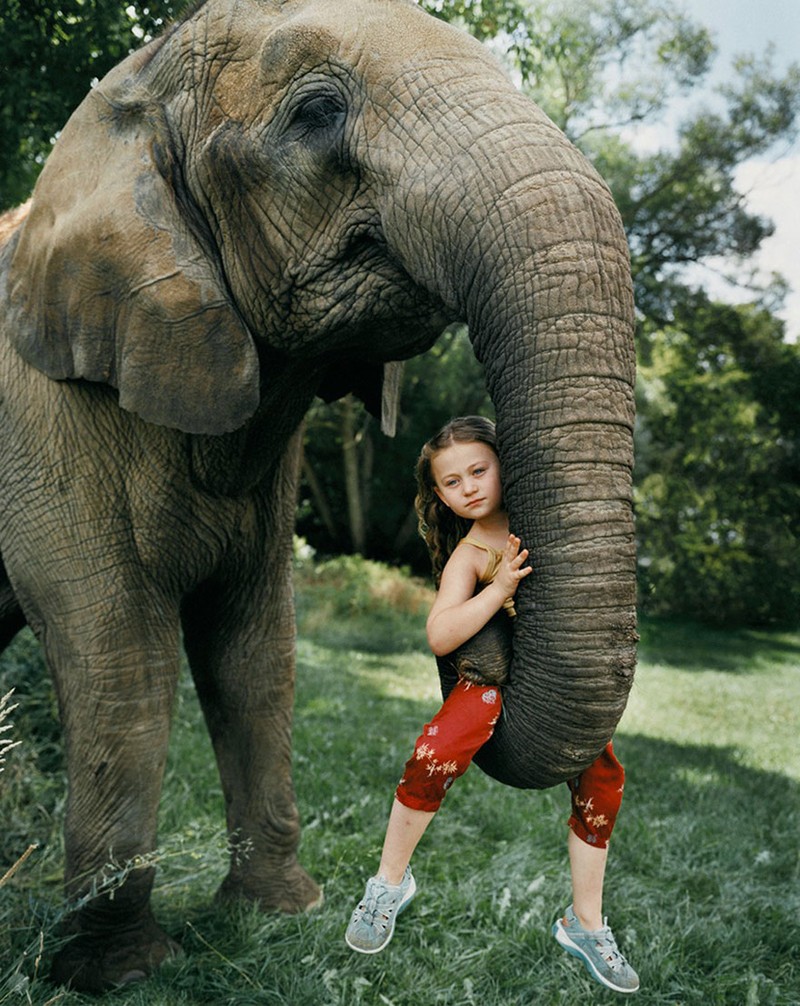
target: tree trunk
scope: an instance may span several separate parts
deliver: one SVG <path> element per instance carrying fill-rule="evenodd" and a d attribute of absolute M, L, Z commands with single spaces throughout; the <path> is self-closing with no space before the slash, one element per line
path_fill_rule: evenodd
<path fill-rule="evenodd" d="M 306 454 L 304 453 L 302 465 L 303 478 L 308 486 L 318 515 L 322 521 L 332 541 L 337 541 L 337 531 L 333 515 L 321 486 L 311 465 Z"/>
<path fill-rule="evenodd" d="M 352 546 L 355 552 L 363 554 L 365 550 L 365 525 L 361 494 L 361 485 L 355 427 L 355 404 L 352 396 L 349 395 L 342 399 L 339 406 L 343 461 L 349 527 Z"/>

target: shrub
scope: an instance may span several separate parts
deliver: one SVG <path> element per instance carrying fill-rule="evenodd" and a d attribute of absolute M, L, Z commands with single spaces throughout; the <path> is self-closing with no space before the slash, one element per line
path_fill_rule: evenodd
<path fill-rule="evenodd" d="M 307 559 L 296 564 L 295 581 L 299 631 L 329 645 L 359 647 L 372 651 L 405 650 L 427 647 L 424 626 L 433 598 L 433 591 L 422 579 L 411 576 L 407 568 L 396 568 L 354 555 L 346 555 L 315 563 Z"/>

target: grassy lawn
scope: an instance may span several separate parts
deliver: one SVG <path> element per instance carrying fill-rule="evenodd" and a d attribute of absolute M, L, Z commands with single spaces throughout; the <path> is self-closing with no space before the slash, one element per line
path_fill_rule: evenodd
<path fill-rule="evenodd" d="M 296 785 L 304 826 L 301 861 L 326 889 L 323 909 L 302 917 L 263 916 L 245 906 L 220 909 L 210 901 L 226 870 L 222 806 L 210 747 L 187 674 L 181 682 L 162 811 L 155 913 L 186 951 L 148 982 L 95 1000 L 121 1006 L 172 1006 L 201 1003 L 237 1006 L 493 1006 L 610 1003 L 619 998 L 590 981 L 579 964 L 561 952 L 550 935 L 550 923 L 569 900 L 566 844 L 567 788 L 531 793 L 503 788 L 474 768 L 455 786 L 414 859 L 420 895 L 401 919 L 392 946 L 375 958 L 351 954 L 342 940 L 348 915 L 378 857 L 385 819 L 399 773 L 422 723 L 437 709 L 436 669 L 424 645 L 425 591 L 384 583 L 359 599 L 318 582 L 302 589 L 295 744 Z M 625 804 L 616 829 L 607 881 L 606 910 L 619 942 L 642 976 L 641 1004 L 800 1005 L 800 742 L 800 633 L 715 632 L 687 624 L 644 624 L 639 672 L 615 745 L 628 773 Z M 0 663 L 0 694 L 16 685 L 15 737 L 24 743 L 9 753 L 0 781 L 1 873 L 35 839 L 41 845 L 0 892 L 0 1004 L 74 1004 L 88 1001 L 50 986 L 43 980 L 52 946 L 62 866 L 63 770 L 50 693 L 39 675 L 37 650 L 22 636 Z M 343 596 L 356 616 L 343 617 Z"/>

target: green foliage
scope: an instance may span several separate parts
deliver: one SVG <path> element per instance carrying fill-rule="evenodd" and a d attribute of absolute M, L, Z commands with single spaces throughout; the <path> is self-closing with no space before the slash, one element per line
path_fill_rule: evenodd
<path fill-rule="evenodd" d="M 796 391 L 800 377 L 800 348 L 782 341 L 782 328 L 763 310 L 717 306 L 698 295 L 669 328 L 645 331 L 639 382 L 638 474 L 636 495 L 642 604 L 647 611 L 694 614 L 710 621 L 743 624 L 800 624 L 800 413 Z"/>
<path fill-rule="evenodd" d="M 188 674 L 181 679 L 162 807 L 154 910 L 186 952 L 149 981 L 97 997 L 98 1006 L 186 1006 L 201 1003 L 253 1006 L 423 1006 L 490 1003 L 547 1006 L 612 1002 L 553 941 L 548 926 L 570 898 L 565 843 L 568 796 L 565 787 L 533 793 L 502 788 L 474 768 L 453 787 L 414 859 L 420 894 L 402 918 L 390 949 L 373 959 L 352 955 L 342 940 L 348 916 L 377 860 L 392 792 L 420 727 L 438 706 L 438 679 L 427 652 L 380 653 L 382 627 L 375 626 L 372 646 L 361 651 L 300 639 L 295 724 L 295 779 L 304 829 L 300 860 L 326 888 L 323 909 L 303 916 L 262 915 L 250 906 L 220 907 L 211 900 L 225 873 L 224 810 L 210 744 Z M 800 752 L 794 742 L 794 711 L 800 701 L 797 633 L 710 631 L 696 625 L 644 619 L 638 677 L 614 744 L 628 772 L 625 799 L 614 840 L 606 886 L 606 911 L 622 946 L 643 977 L 642 1001 L 687 1006 L 794 1006 L 800 999 L 797 857 L 800 798 Z M 2 891 L 0 899 L 0 1004 L 80 1006 L 86 998 L 50 986 L 45 979 L 57 937 L 63 852 L 39 830 L 40 802 L 51 811 L 52 835 L 59 834 L 64 814 L 32 755 L 26 801 L 0 793 L 0 820 L 16 814 L 43 843 Z M 0 666 L 0 688 L 7 687 L 6 668 L 14 664 L 19 640 Z M 23 834 L 5 860 L 26 846 Z"/>
<path fill-rule="evenodd" d="M 432 589 L 423 581 L 409 576 L 407 571 L 365 559 L 358 555 L 344 555 L 317 563 L 304 563 L 295 572 L 296 598 L 299 632 L 328 646 L 347 646 L 370 650 L 377 642 L 382 652 L 426 649 L 425 624 L 433 599 Z"/>
<path fill-rule="evenodd" d="M 545 43 L 539 45 L 534 58 L 535 71 L 524 79 L 527 91 L 569 136 L 576 141 L 595 130 L 614 130 L 657 117 L 674 97 L 694 88 L 708 70 L 715 51 L 708 30 L 691 19 L 676 4 L 662 0 L 532 0 L 531 19 Z"/>
<path fill-rule="evenodd" d="M 535 76 L 545 54 L 553 43 L 542 30 L 537 19 L 537 12 L 528 0 L 421 0 L 421 6 L 436 17 L 462 27 L 483 42 L 491 43 L 499 38 L 503 40 L 502 48 L 506 57 L 526 81 Z"/>
<path fill-rule="evenodd" d="M 682 126 L 678 150 L 641 158 L 632 180 L 630 167 L 625 182 L 626 197 L 620 199 L 630 243 L 639 304 L 651 316 L 664 318 L 662 280 L 674 273 L 675 267 L 723 256 L 747 260 L 774 230 L 773 223 L 748 212 L 734 181 L 736 168 L 749 158 L 765 153 L 777 140 L 794 138 L 800 102 L 800 66 L 791 68 L 782 80 L 770 76 L 768 63 L 761 64 L 741 62 L 736 87 L 725 88 L 728 105 L 726 114 L 702 113 Z M 601 158 L 598 167 L 611 169 Z M 608 170 L 612 186 L 615 176 Z"/>
<path fill-rule="evenodd" d="M 610 186 L 621 212 L 630 244 L 637 305 L 643 315 L 666 324 L 687 288 L 681 274 L 685 266 L 721 257 L 746 263 L 775 228 L 771 221 L 749 212 L 735 182 L 736 169 L 744 162 L 796 137 L 800 102 L 800 65 L 794 63 L 782 75 L 774 72 L 774 52 L 737 57 L 731 82 L 708 95 L 713 103 L 691 111 L 678 126 L 676 146 L 643 154 L 630 141 L 638 124 L 657 123 L 675 98 L 699 88 L 715 53 L 707 30 L 687 17 L 674 4 L 645 0 L 598 0 L 577 6 L 569 0 L 549 0 L 541 6 L 562 37 L 528 89 L 537 101 L 587 153 Z M 733 279 L 751 281 L 751 277 L 741 274 Z M 621 61 L 625 72 L 612 71 Z M 774 287 L 762 292 L 773 297 Z"/>
<path fill-rule="evenodd" d="M 0 148 L 5 153 L 0 164 L 0 211 L 26 200 L 58 132 L 93 84 L 138 45 L 155 35 L 186 4 L 187 0 L 62 0 L 56 4 L 46 0 L 4 0 L 0 15 L 0 95 Z"/>
<path fill-rule="evenodd" d="M 516 0 L 426 0 L 420 5 L 434 16 L 452 23 L 460 24 L 482 41 L 490 40 L 501 34 L 512 36 L 523 33 L 529 36 L 531 14 L 529 4 Z"/>

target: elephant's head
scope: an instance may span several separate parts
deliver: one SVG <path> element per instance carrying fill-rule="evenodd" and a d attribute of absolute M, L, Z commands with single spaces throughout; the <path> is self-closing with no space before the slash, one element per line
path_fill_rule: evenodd
<path fill-rule="evenodd" d="M 517 785 L 543 785 L 568 777 L 590 762 L 608 739 L 624 707 L 635 664 L 634 555 L 631 503 L 633 396 L 632 298 L 626 240 L 609 191 L 585 159 L 532 103 L 516 91 L 492 56 L 477 41 L 400 0 L 207 0 L 165 35 L 126 60 L 99 83 L 70 121 L 41 176 L 28 221 L 14 242 L 9 291 L 18 310 L 13 334 L 20 354 L 51 377 L 105 382 L 118 388 L 120 404 L 147 421 L 214 436 L 242 427 L 263 404 L 299 416 L 314 393 L 341 394 L 355 387 L 369 397 L 385 363 L 425 350 L 448 321 L 466 320 L 496 408 L 507 504 L 513 529 L 531 550 L 535 573 L 519 590 L 512 683 L 488 770 Z M 294 374 L 295 391 L 279 383 L 285 373 Z"/>

